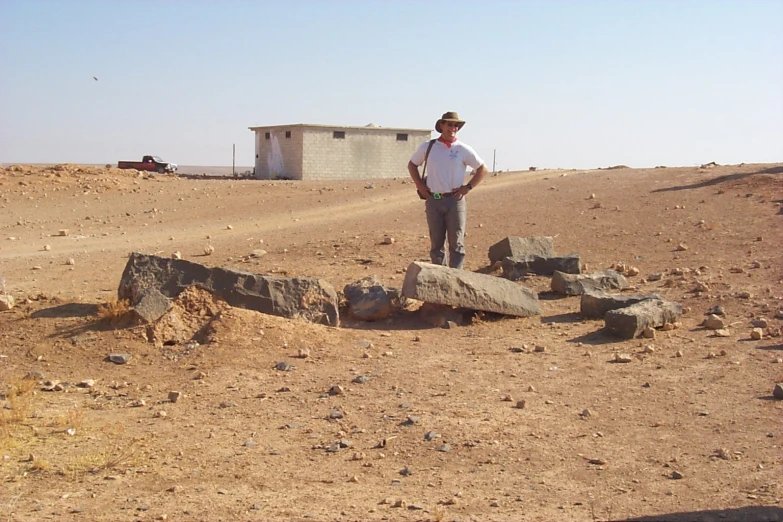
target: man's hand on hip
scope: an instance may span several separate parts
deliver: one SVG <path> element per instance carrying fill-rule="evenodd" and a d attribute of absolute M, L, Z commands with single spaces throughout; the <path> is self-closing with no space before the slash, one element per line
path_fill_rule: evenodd
<path fill-rule="evenodd" d="M 423 196 L 424 196 L 424 199 L 428 199 L 432 196 L 432 192 L 429 189 L 426 184 L 422 182 L 423 183 L 417 183 L 416 186 L 417 191 Z"/>
<path fill-rule="evenodd" d="M 466 195 L 467 195 L 471 188 L 469 185 L 463 185 L 457 189 L 453 192 L 453 196 L 455 200 L 460 200 Z"/>

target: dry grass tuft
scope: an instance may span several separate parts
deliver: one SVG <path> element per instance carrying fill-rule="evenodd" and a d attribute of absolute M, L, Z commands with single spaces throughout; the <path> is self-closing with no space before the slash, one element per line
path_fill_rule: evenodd
<path fill-rule="evenodd" d="M 72 428 L 76 430 L 80 430 L 83 427 L 85 419 L 85 414 L 83 410 L 79 408 L 74 408 L 69 410 L 64 414 L 56 417 L 52 420 L 51 425 L 57 427 Z"/>
<path fill-rule="evenodd" d="M 125 426 L 120 422 L 106 426 L 101 430 L 106 438 L 106 442 L 102 450 L 73 459 L 66 467 L 64 473 L 69 479 L 76 479 L 80 475 L 86 473 L 92 473 L 119 468 L 125 466 L 132 466 L 141 440 L 140 438 L 124 438 Z"/>
<path fill-rule="evenodd" d="M 442 522 L 446 518 L 447 511 L 443 505 L 437 505 L 434 510 L 433 514 L 430 520 L 433 522 Z"/>
<path fill-rule="evenodd" d="M 9 383 L 3 393 L 6 397 L 10 408 L 10 418 L 14 422 L 20 422 L 29 416 L 35 394 L 36 381 L 33 379 L 17 379 Z M 9 411 L 7 408 L 3 411 Z"/>
<path fill-rule="evenodd" d="M 4 451 L 14 446 L 15 446 L 14 437 L 14 432 L 13 432 L 9 421 L 5 412 L 0 410 L 0 450 Z"/>
<path fill-rule="evenodd" d="M 130 303 L 126 300 L 117 300 L 115 297 L 104 303 L 99 305 L 97 311 L 97 315 L 100 320 L 106 320 L 112 323 L 116 323 L 126 314 L 131 310 Z"/>
<path fill-rule="evenodd" d="M 31 471 L 39 471 L 44 472 L 49 471 L 53 468 L 51 464 L 48 460 L 35 456 L 33 459 L 30 468 Z"/>
<path fill-rule="evenodd" d="M 129 439 L 123 438 L 125 426 L 119 422 L 115 424 L 107 427 L 104 430 L 108 438 L 106 447 L 103 453 L 102 464 L 102 469 L 112 469 L 124 465 L 131 464 L 138 448 L 138 444 L 142 439 L 136 438 Z"/>
<path fill-rule="evenodd" d="M 30 416 L 35 396 L 35 390 L 36 382 L 31 379 L 20 378 L 11 380 L 2 388 L 2 394 L 7 401 L 7 406 L 0 410 L 0 449 L 6 449 L 18 445 L 19 429 L 23 422 Z"/>

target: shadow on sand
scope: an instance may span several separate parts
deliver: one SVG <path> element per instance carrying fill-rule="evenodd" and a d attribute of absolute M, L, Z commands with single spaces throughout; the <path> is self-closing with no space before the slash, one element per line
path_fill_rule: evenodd
<path fill-rule="evenodd" d="M 138 322 L 132 315 L 127 313 L 112 319 L 98 317 L 99 305 L 94 303 L 67 303 L 38 310 L 30 314 L 30 318 L 43 319 L 92 319 L 78 324 L 58 325 L 54 333 L 49 337 L 69 339 L 75 344 L 90 340 L 95 333 L 123 329 L 138 326 Z"/>
<path fill-rule="evenodd" d="M 775 350 L 775 351 L 779 350 L 783 350 L 783 343 L 775 345 L 769 345 L 757 346 L 756 349 L 761 350 Z"/>
<path fill-rule="evenodd" d="M 76 303 L 68 303 L 39 310 L 31 314 L 31 318 L 69 318 L 95 316 L 98 310 L 98 304 Z"/>
<path fill-rule="evenodd" d="M 718 185 L 726 182 L 744 179 L 755 175 L 764 174 L 779 174 L 783 173 L 783 166 L 777 166 L 750 173 L 737 173 L 721 176 L 693 184 L 662 188 L 651 191 L 652 193 L 676 191 L 701 188 Z"/>
<path fill-rule="evenodd" d="M 356 330 L 385 331 L 430 331 L 451 328 L 447 325 L 443 326 L 437 326 L 423 317 L 419 310 L 403 310 L 397 311 L 385 319 L 377 321 L 369 321 L 352 318 L 346 308 L 340 308 L 340 328 Z M 478 321 L 485 323 L 513 322 L 526 319 L 518 317 L 495 313 L 478 311 L 464 308 L 455 308 L 447 314 L 446 320 L 457 322 L 457 330 L 474 324 Z M 571 322 L 565 320 L 561 322 Z"/>
<path fill-rule="evenodd" d="M 578 312 L 572 312 L 570 313 L 566 313 L 547 316 L 541 316 L 541 324 L 549 324 L 578 323 L 582 321 L 582 315 Z"/>
<path fill-rule="evenodd" d="M 672 513 L 659 515 L 636 517 L 613 521 L 611 522 L 738 522 L 783 521 L 783 508 L 772 506 L 750 506 L 741 508 Z"/>
<path fill-rule="evenodd" d="M 255 176 L 243 174 L 231 175 L 191 174 L 178 174 L 173 175 L 179 178 L 187 179 L 192 180 L 221 180 L 225 181 L 246 180 L 256 180 Z"/>
<path fill-rule="evenodd" d="M 595 345 L 593 346 L 621 343 L 627 341 L 626 339 L 607 333 L 604 328 L 599 329 L 599 330 L 580 336 L 568 340 L 568 342 L 576 344 L 581 343 L 584 345 Z"/>

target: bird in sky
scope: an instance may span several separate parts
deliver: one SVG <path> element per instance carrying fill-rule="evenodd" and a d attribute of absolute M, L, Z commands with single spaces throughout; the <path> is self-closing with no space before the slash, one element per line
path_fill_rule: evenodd
<path fill-rule="evenodd" d="M 93 76 L 93 79 L 96 81 L 98 81 L 98 78 L 95 76 Z"/>

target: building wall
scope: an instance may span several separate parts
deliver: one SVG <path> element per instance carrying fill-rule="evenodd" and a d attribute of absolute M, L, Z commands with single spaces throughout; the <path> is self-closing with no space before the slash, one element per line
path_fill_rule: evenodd
<path fill-rule="evenodd" d="M 430 131 L 371 128 L 365 129 L 340 127 L 328 128 L 316 127 L 303 128 L 301 179 L 369 179 L 403 177 L 408 177 L 407 165 L 410 158 L 420 144 L 430 139 Z M 398 134 L 407 134 L 407 141 L 397 141 Z M 338 139 L 334 137 L 334 132 L 344 132 L 344 139 Z"/>
<path fill-rule="evenodd" d="M 281 178 L 302 180 L 303 176 L 302 152 L 303 148 L 303 127 L 292 127 L 288 129 L 284 127 L 277 127 L 258 130 L 255 131 L 255 176 L 259 179 L 276 179 Z M 289 132 L 289 137 L 285 136 Z"/>

